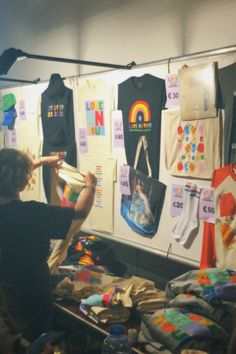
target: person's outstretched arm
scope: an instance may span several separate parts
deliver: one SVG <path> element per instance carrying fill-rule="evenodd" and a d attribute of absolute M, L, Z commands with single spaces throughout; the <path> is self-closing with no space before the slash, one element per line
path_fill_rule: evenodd
<path fill-rule="evenodd" d="M 85 219 L 88 215 L 93 205 L 95 192 L 96 185 L 97 181 L 96 177 L 92 173 L 88 172 L 85 177 L 84 180 L 85 185 L 83 189 L 75 206 L 75 213 L 74 220 L 83 219 Z"/>
<path fill-rule="evenodd" d="M 39 159 L 37 160 L 33 160 L 33 169 L 35 169 L 41 166 L 46 164 L 54 166 L 58 165 L 57 164 L 60 160 L 60 158 L 56 155 L 54 156 L 43 156 Z"/>

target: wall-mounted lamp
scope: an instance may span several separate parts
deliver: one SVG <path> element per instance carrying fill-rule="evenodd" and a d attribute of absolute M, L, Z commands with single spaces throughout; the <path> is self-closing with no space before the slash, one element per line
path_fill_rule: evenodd
<path fill-rule="evenodd" d="M 23 50 L 13 48 L 9 48 L 4 51 L 0 57 L 0 75 L 7 74 L 9 70 L 15 62 L 15 61 L 26 58 L 41 60 L 59 62 L 75 64 L 89 65 L 94 66 L 107 67 L 117 69 L 124 69 L 128 70 L 137 64 L 134 62 L 132 62 L 126 65 L 121 65 L 106 63 L 97 62 L 72 59 L 56 57 L 46 56 L 27 53 L 22 51 Z"/>

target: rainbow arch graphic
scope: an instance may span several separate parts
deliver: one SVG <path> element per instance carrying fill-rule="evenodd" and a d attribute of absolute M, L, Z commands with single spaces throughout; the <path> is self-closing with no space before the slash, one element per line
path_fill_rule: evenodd
<path fill-rule="evenodd" d="M 134 102 L 130 110 L 129 117 L 129 123 L 141 123 L 150 122 L 151 116 L 150 109 L 148 103 L 144 101 L 140 100 L 135 102 Z M 139 119 L 142 117 L 142 120 Z"/>

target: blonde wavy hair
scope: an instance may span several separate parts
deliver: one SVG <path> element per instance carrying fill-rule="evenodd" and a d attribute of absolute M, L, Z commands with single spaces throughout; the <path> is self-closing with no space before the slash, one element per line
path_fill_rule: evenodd
<path fill-rule="evenodd" d="M 32 160 L 28 154 L 16 149 L 4 148 L 0 150 L 0 196 L 5 197 L 10 197 L 14 196 L 25 189 L 32 175 L 33 168 L 33 164 Z"/>

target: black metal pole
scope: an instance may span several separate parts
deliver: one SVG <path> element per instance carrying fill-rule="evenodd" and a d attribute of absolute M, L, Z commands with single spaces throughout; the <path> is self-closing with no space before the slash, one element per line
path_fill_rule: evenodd
<path fill-rule="evenodd" d="M 18 79 L 2 78 L 0 76 L 0 81 L 14 82 L 27 83 L 32 83 L 37 84 L 40 80 L 39 78 L 31 81 L 29 80 Z"/>
<path fill-rule="evenodd" d="M 132 62 L 126 65 L 122 65 L 107 63 L 96 62 L 90 61 L 81 60 L 64 58 L 47 56 L 34 54 L 27 53 L 20 50 L 19 51 L 21 56 L 28 58 L 41 60 L 67 63 L 76 64 L 89 65 L 94 66 L 107 67 L 117 69 L 124 69 L 128 70 L 137 64 L 134 62 Z"/>

